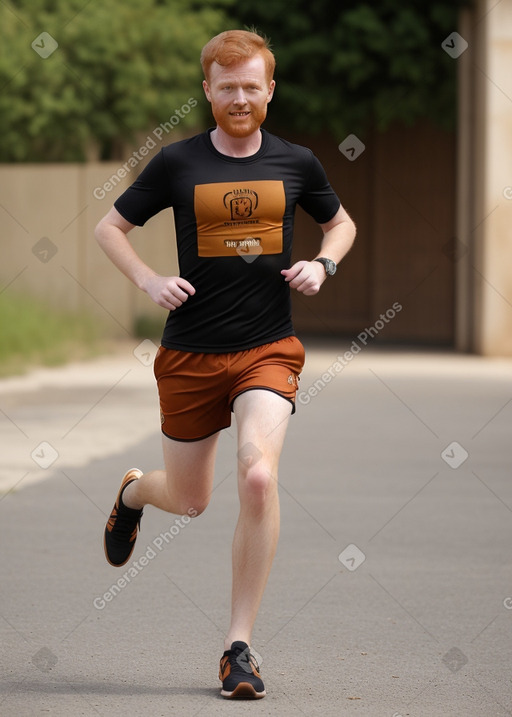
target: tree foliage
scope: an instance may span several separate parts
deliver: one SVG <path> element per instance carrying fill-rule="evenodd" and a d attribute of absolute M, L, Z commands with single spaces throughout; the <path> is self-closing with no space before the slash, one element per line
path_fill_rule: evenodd
<path fill-rule="evenodd" d="M 199 57 L 202 46 L 226 25 L 225 9 L 233 0 L 203 0 L 196 2 L 181 0 L 23 0 L 8 2 L 0 3 L 0 21 L 2 28 L 2 52 L 0 59 L 0 160 L 5 161 L 78 161 L 85 159 L 92 143 L 98 147 L 100 158 L 107 159 L 115 158 L 123 142 L 134 140 L 137 131 L 147 131 L 165 121 L 191 97 L 200 98 L 202 78 Z M 59 45 L 49 57 L 42 56 L 49 46 L 48 36 L 31 45 L 42 32 L 48 33 Z M 193 111 L 182 120 L 184 126 L 200 122 L 200 118 Z"/>
<path fill-rule="evenodd" d="M 338 136 L 351 132 L 363 132 L 368 125 L 383 130 L 396 120 L 411 124 L 424 116 L 445 127 L 453 127 L 456 110 L 456 61 L 447 55 L 440 45 L 457 27 L 460 7 L 469 3 L 465 0 L 414 0 L 408 3 L 398 3 L 393 0 L 362 2 L 358 0 L 272 0 L 272 3 L 238 3 L 232 11 L 240 26 L 254 27 L 271 39 L 277 62 L 276 80 L 278 84 L 269 119 L 281 127 L 309 133 L 329 131 Z"/>

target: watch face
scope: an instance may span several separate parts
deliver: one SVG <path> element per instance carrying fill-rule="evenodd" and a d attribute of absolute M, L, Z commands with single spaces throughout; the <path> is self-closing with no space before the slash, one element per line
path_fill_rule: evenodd
<path fill-rule="evenodd" d="M 326 274 L 331 276 L 335 274 L 337 268 L 336 263 L 332 260 L 323 257 L 315 260 L 321 263 L 324 267 Z"/>
<path fill-rule="evenodd" d="M 335 274 L 337 268 L 335 262 L 329 259 L 325 259 L 323 263 L 327 274 L 331 276 Z"/>

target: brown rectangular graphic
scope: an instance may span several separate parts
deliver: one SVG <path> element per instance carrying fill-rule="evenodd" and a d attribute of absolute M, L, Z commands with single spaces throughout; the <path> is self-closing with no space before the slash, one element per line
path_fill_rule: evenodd
<path fill-rule="evenodd" d="M 259 180 L 248 182 L 223 182 L 199 185 L 195 185 L 194 206 L 197 228 L 198 256 L 203 257 L 232 256 L 250 254 L 274 254 L 283 252 L 283 219 L 286 201 L 283 182 L 279 180 Z"/>

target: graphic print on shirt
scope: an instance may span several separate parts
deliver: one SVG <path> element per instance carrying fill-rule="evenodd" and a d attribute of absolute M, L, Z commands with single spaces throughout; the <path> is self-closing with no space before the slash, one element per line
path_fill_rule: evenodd
<path fill-rule="evenodd" d="M 194 192 L 194 208 L 197 226 L 198 257 L 218 257 L 248 254 L 275 254 L 283 252 L 283 220 L 286 202 L 283 180 L 258 180 L 247 183 L 224 182 L 196 185 Z"/>

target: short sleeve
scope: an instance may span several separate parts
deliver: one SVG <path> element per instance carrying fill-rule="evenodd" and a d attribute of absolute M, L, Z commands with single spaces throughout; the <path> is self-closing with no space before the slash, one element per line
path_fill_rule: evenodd
<path fill-rule="evenodd" d="M 326 173 L 317 157 L 311 153 L 311 168 L 302 193 L 297 203 L 319 224 L 329 222 L 334 216 L 338 210 L 341 204 L 340 200 L 328 181 Z"/>
<path fill-rule="evenodd" d="M 162 149 L 148 164 L 131 186 L 115 201 L 114 206 L 124 219 L 137 226 L 142 226 L 153 216 L 172 205 L 172 199 L 165 161 Z"/>

